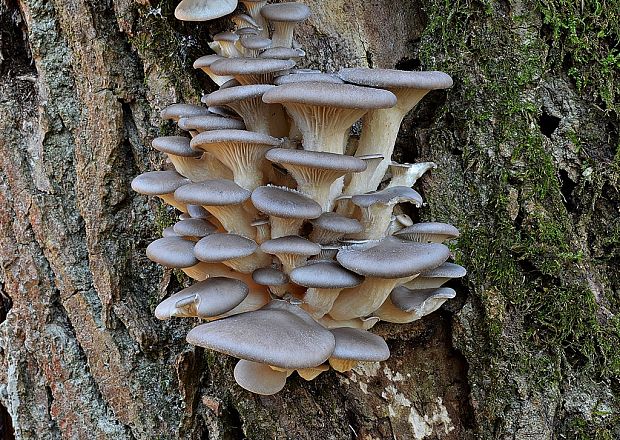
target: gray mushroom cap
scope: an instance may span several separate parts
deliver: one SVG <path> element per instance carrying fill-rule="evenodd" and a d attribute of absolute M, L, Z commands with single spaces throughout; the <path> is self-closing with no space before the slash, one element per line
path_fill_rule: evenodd
<path fill-rule="evenodd" d="M 265 50 L 259 54 L 259 58 L 282 59 L 286 60 L 289 59 L 305 57 L 306 53 L 301 49 L 297 48 L 275 47 L 265 49 Z"/>
<path fill-rule="evenodd" d="M 330 232 L 346 234 L 353 234 L 362 232 L 363 228 L 362 224 L 358 220 L 346 217 L 342 215 L 332 212 L 323 212 L 318 218 L 310 220 L 310 222 L 313 226 Z"/>
<path fill-rule="evenodd" d="M 421 273 L 419 277 L 436 278 L 461 278 L 465 276 L 467 272 L 465 268 L 457 264 L 446 262 L 441 265 L 437 267 L 427 271 Z"/>
<path fill-rule="evenodd" d="M 289 282 L 289 278 L 287 274 L 282 271 L 278 269 L 272 268 L 259 268 L 252 273 L 252 277 L 255 282 L 260 285 L 271 286 L 280 286 L 285 285 Z"/>
<path fill-rule="evenodd" d="M 239 280 L 222 277 L 211 277 L 203 281 L 198 282 L 172 295 L 157 306 L 155 310 L 155 316 L 159 319 L 167 319 L 173 316 L 187 316 L 181 311 L 185 308 L 192 306 L 195 310 L 196 317 L 203 318 L 218 316 L 231 310 L 242 302 L 247 296 L 249 292 L 249 288 L 246 284 Z"/>
<path fill-rule="evenodd" d="M 245 26 L 235 30 L 235 33 L 241 37 L 248 35 L 259 35 L 261 31 L 257 28 L 249 26 Z"/>
<path fill-rule="evenodd" d="M 411 88 L 429 90 L 449 88 L 454 84 L 450 76 L 443 72 L 435 71 L 406 71 L 389 69 L 349 68 L 343 68 L 338 73 L 339 77 L 348 82 L 365 86 L 384 88 Z"/>
<path fill-rule="evenodd" d="M 236 234 L 222 233 L 217 233 L 206 236 L 196 243 L 194 250 L 194 254 L 199 260 L 207 262 L 219 262 L 248 256 L 252 254 L 257 250 L 258 246 L 254 241 L 245 237 Z"/>
<path fill-rule="evenodd" d="M 182 0 L 175 9 L 175 17 L 180 20 L 185 21 L 207 21 L 222 17 L 231 13 L 237 8 L 237 0 Z"/>
<path fill-rule="evenodd" d="M 320 205 L 310 198 L 303 195 L 296 191 L 285 188 L 270 186 L 262 186 L 257 188 L 253 191 L 251 196 L 252 202 L 257 209 L 268 215 L 284 218 L 312 219 L 321 215 L 322 210 Z"/>
<path fill-rule="evenodd" d="M 336 346 L 332 354 L 332 358 L 368 362 L 376 362 L 388 359 L 390 355 L 389 349 L 385 341 L 379 336 L 364 330 L 345 327 L 332 329 L 331 331 L 335 338 Z"/>
<path fill-rule="evenodd" d="M 211 69 L 215 74 L 222 75 L 238 75 L 263 74 L 281 71 L 289 69 L 295 66 L 295 62 L 289 60 L 285 60 L 258 58 L 245 58 L 239 57 L 237 58 L 225 58 L 218 60 L 211 64 Z"/>
<path fill-rule="evenodd" d="M 230 129 L 244 129 L 245 125 L 242 120 L 213 115 L 203 115 L 199 116 L 179 119 L 177 123 L 180 129 L 188 131 L 193 130 L 200 132 L 211 130 Z"/>
<path fill-rule="evenodd" d="M 335 338 L 330 332 L 314 321 L 312 317 L 298 307 L 283 301 L 276 300 L 259 310 L 229 317 L 197 326 L 188 333 L 187 341 L 191 344 L 214 350 L 228 355 L 285 369 L 305 368 L 322 364 L 329 358 L 335 348 Z"/>
<path fill-rule="evenodd" d="M 263 95 L 263 101 L 269 103 L 295 103 L 309 105 L 356 109 L 373 109 L 393 107 L 397 101 L 396 96 L 387 90 L 374 89 L 347 84 L 339 84 L 315 82 L 306 82 L 302 83 L 291 83 L 278 86 Z"/>
<path fill-rule="evenodd" d="M 425 301 L 432 297 L 435 299 L 451 299 L 455 297 L 456 293 L 454 289 L 442 287 L 438 288 L 411 290 L 403 286 L 399 286 L 392 291 L 390 295 L 390 299 L 395 306 L 405 312 L 411 312 L 421 307 Z"/>
<path fill-rule="evenodd" d="M 280 145 L 282 140 L 265 134 L 244 130 L 213 130 L 200 133 L 191 140 L 191 147 L 195 149 L 208 149 L 208 145 L 212 144 L 229 143 L 245 143 L 272 146 Z"/>
<path fill-rule="evenodd" d="M 344 268 L 335 262 L 331 261 L 318 261 L 310 264 L 293 269 L 290 274 L 291 280 L 295 283 L 302 286 L 312 288 L 329 289 L 348 288 L 358 286 L 365 278 Z"/>
<path fill-rule="evenodd" d="M 173 228 L 174 232 L 181 236 L 202 237 L 215 233 L 217 229 L 213 224 L 203 219 L 199 218 L 192 218 L 188 219 L 182 220 L 176 223 Z"/>
<path fill-rule="evenodd" d="M 410 226 L 399 231 L 395 234 L 404 239 L 411 239 L 407 237 L 419 235 L 439 235 L 447 237 L 446 239 L 450 239 L 458 237 L 460 236 L 458 229 L 450 224 L 438 222 L 425 222 L 421 223 L 417 223 Z"/>
<path fill-rule="evenodd" d="M 366 163 L 362 160 L 356 157 L 333 153 L 279 148 L 275 148 L 266 153 L 265 158 L 275 163 L 294 165 L 320 169 L 347 172 L 359 172 L 366 169 Z"/>
<path fill-rule="evenodd" d="M 211 55 L 206 55 L 199 58 L 194 61 L 193 66 L 196 70 L 197 69 L 205 67 L 210 67 L 214 62 L 219 60 L 224 59 L 224 57 L 220 55 L 214 54 L 209 54 Z"/>
<path fill-rule="evenodd" d="M 316 82 L 325 83 L 330 83 L 341 84 L 344 82 L 342 80 L 333 74 L 323 73 L 297 73 L 295 74 L 290 74 L 278 76 L 274 81 L 274 85 L 280 85 L 294 83 Z"/>
<path fill-rule="evenodd" d="M 190 181 L 175 171 L 170 170 L 168 171 L 153 171 L 144 173 L 134 178 L 131 184 L 132 189 L 140 194 L 151 195 L 160 195 L 173 193 L 176 190 L 184 185 L 187 185 Z"/>
<path fill-rule="evenodd" d="M 259 97 L 263 95 L 267 91 L 275 87 L 274 85 L 266 84 L 253 84 L 249 85 L 241 85 L 215 91 L 206 96 L 205 101 L 209 106 L 225 105 L 232 102 Z"/>
<path fill-rule="evenodd" d="M 236 34 L 232 32 L 228 31 L 224 31 L 217 34 L 213 36 L 213 41 L 222 41 L 234 43 L 238 41 L 240 37 Z"/>
<path fill-rule="evenodd" d="M 195 205 L 189 204 L 187 206 L 187 212 L 191 218 L 202 219 L 207 219 L 211 217 L 211 214 L 203 207 L 199 205 Z"/>
<path fill-rule="evenodd" d="M 181 235 L 174 232 L 173 226 L 169 226 L 169 227 L 164 228 L 162 232 L 162 237 L 166 237 L 181 236 Z"/>
<path fill-rule="evenodd" d="M 309 7 L 302 3 L 288 2 L 289 3 L 270 4 L 263 7 L 260 12 L 262 16 L 271 21 L 284 22 L 299 22 L 307 19 L 310 15 L 310 11 Z"/>
<path fill-rule="evenodd" d="M 203 154 L 194 150 L 190 147 L 190 139 L 182 136 L 164 136 L 153 139 L 152 146 L 157 150 L 165 153 L 183 157 L 199 157 Z"/>
<path fill-rule="evenodd" d="M 248 34 L 250 35 L 245 35 L 240 38 L 240 42 L 243 47 L 248 49 L 257 50 L 265 49 L 271 46 L 271 39 L 263 37 L 259 35 L 254 35 Z"/>
<path fill-rule="evenodd" d="M 175 199 L 181 202 L 209 206 L 222 206 L 239 204 L 250 198 L 251 193 L 230 180 L 224 179 L 214 179 L 196 183 L 191 183 L 181 187 L 175 191 L 174 195 Z"/>
<path fill-rule="evenodd" d="M 154 241 L 146 247 L 146 254 L 149 259 L 164 266 L 174 268 L 185 268 L 193 266 L 199 262 L 194 255 L 193 250 L 195 243 L 180 237 L 165 237 Z"/>
<path fill-rule="evenodd" d="M 168 120 L 177 120 L 183 117 L 189 117 L 203 115 L 208 115 L 208 109 L 202 106 L 190 104 L 178 103 L 177 104 L 173 104 L 166 107 L 160 112 L 160 118 Z"/>
<path fill-rule="evenodd" d="M 282 390 L 286 383 L 287 375 L 287 371 L 275 370 L 266 364 L 241 359 L 237 363 L 234 369 L 234 377 L 236 382 L 243 388 L 253 393 L 263 395 L 272 395 Z"/>
<path fill-rule="evenodd" d="M 311 241 L 296 235 L 290 235 L 288 236 L 280 237 L 266 241 L 260 245 L 262 251 L 269 254 L 290 254 L 307 256 L 311 256 L 319 254 L 321 250 L 321 246 Z"/>
<path fill-rule="evenodd" d="M 448 259 L 450 252 L 445 245 L 434 243 L 416 243 L 403 241 L 393 237 L 387 237 L 375 243 L 358 246 L 353 246 L 340 250 L 337 255 L 337 261 L 346 268 L 360 275 L 390 279 L 397 278 L 403 278 L 429 270 L 440 265 Z"/>
<path fill-rule="evenodd" d="M 421 195 L 416 191 L 411 188 L 402 186 L 394 186 L 382 190 L 364 194 L 355 195 L 351 197 L 352 203 L 360 207 L 366 208 L 375 204 L 386 204 L 384 205 L 394 204 L 407 201 L 415 203 L 418 207 L 422 205 L 423 201 Z"/>

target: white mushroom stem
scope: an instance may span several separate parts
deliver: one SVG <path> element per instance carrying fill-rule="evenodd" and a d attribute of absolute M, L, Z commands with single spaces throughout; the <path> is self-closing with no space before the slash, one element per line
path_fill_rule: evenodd
<path fill-rule="evenodd" d="M 268 240 L 271 239 L 271 229 L 269 223 L 265 223 L 255 224 L 254 226 L 256 230 L 256 237 L 255 241 L 259 245 Z"/>
<path fill-rule="evenodd" d="M 252 254 L 245 257 L 232 259 L 221 262 L 225 265 L 228 266 L 237 271 L 243 273 L 250 274 L 256 269 L 269 266 L 271 263 L 271 257 L 259 250 L 257 250 Z"/>
<path fill-rule="evenodd" d="M 374 326 L 380 319 L 376 317 L 362 318 L 357 318 L 346 320 L 340 320 L 336 321 L 328 315 L 324 315 L 318 322 L 326 328 L 331 329 L 345 327 L 368 330 Z"/>
<path fill-rule="evenodd" d="M 230 102 L 224 105 L 232 109 L 242 117 L 247 130 L 265 134 L 275 137 L 280 138 L 286 137 L 290 130 L 286 116 L 283 107 L 279 104 L 267 104 L 262 101 L 262 96 Z"/>
<path fill-rule="evenodd" d="M 205 152 L 200 158 L 186 157 L 169 154 L 167 155 L 178 173 L 188 178 L 194 182 L 200 182 L 211 179 L 228 179 L 232 178 L 232 172 L 210 153 Z"/>
<path fill-rule="evenodd" d="M 419 163 L 403 165 L 394 163 L 389 166 L 392 176 L 386 188 L 397 186 L 401 186 L 412 187 L 421 176 L 429 170 L 438 167 L 434 162 L 421 162 Z"/>
<path fill-rule="evenodd" d="M 278 22 L 272 21 L 271 23 L 274 29 L 272 37 L 272 47 L 281 47 L 292 48 L 293 44 L 293 38 L 294 30 L 297 26 L 297 22 Z"/>
<path fill-rule="evenodd" d="M 396 203 L 392 204 L 385 204 L 377 203 L 366 207 L 360 208 L 361 214 L 360 221 L 364 228 L 361 233 L 349 235 L 349 238 L 360 240 L 374 240 L 383 238 L 387 235 L 392 217 L 393 208 Z"/>
<path fill-rule="evenodd" d="M 254 239 L 256 233 L 255 229 L 251 226 L 254 216 L 250 213 L 241 205 L 225 205 L 221 206 L 203 206 L 218 219 L 226 231 L 230 233 L 241 235 L 247 238 Z"/>
<path fill-rule="evenodd" d="M 168 205 L 172 206 L 182 212 L 186 213 L 187 209 L 186 204 L 183 203 L 178 201 L 174 198 L 174 193 L 170 193 L 168 194 L 158 195 L 158 196 L 162 201 Z"/>
<path fill-rule="evenodd" d="M 343 154 L 347 135 L 350 127 L 368 110 L 352 109 L 307 105 L 292 103 L 283 103 L 285 108 L 294 121 L 299 130 L 302 134 L 303 139 L 302 143 L 305 150 Z"/>
<path fill-rule="evenodd" d="M 303 298 L 304 303 L 301 307 L 312 315 L 317 320 L 321 318 L 329 312 L 342 289 L 343 288 L 334 288 L 330 289 L 324 288 L 308 288 Z"/>
<path fill-rule="evenodd" d="M 292 218 L 283 218 L 272 216 L 270 216 L 271 230 L 271 238 L 273 239 L 285 236 L 292 235 L 297 235 L 299 231 L 305 220 L 306 219 Z"/>
<path fill-rule="evenodd" d="M 338 321 L 369 316 L 383 304 L 390 294 L 394 287 L 410 280 L 417 276 L 417 274 L 410 277 L 389 279 L 372 277 L 367 277 L 358 287 L 345 289 L 340 293 L 329 313 L 330 317 Z"/>
<path fill-rule="evenodd" d="M 373 172 L 368 169 L 357 177 L 358 183 L 367 182 L 362 193 L 376 190 L 384 176 L 390 163 L 396 139 L 404 116 L 427 94 L 429 90 L 405 88 L 394 88 L 389 90 L 397 96 L 398 100 L 396 106 L 388 109 L 377 109 L 369 111 L 364 117 L 362 131 L 355 156 L 375 154 L 382 154 L 384 159 Z"/>

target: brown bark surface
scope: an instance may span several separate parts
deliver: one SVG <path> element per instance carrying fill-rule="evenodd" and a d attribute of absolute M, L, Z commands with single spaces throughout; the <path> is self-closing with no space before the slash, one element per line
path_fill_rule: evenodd
<path fill-rule="evenodd" d="M 309 55 L 303 66 L 332 70 L 348 65 L 445 71 L 455 78 L 452 90 L 432 93 L 404 121 L 396 152 L 400 161 L 432 160 L 440 166 L 417 185 L 429 205 L 411 214 L 417 219 L 451 222 L 463 233 L 453 247 L 456 260 L 470 271 L 464 282 L 453 284 L 459 295 L 436 313 L 406 326 L 379 324 L 374 331 L 386 338 L 393 354 L 387 362 L 360 367 L 348 374 L 326 373 L 310 384 L 293 375 L 282 392 L 269 398 L 252 395 L 233 384 L 231 359 L 189 346 L 183 338 L 194 323 L 182 319 L 161 323 L 152 316 L 155 305 L 166 295 L 178 290 L 182 279 L 147 260 L 144 250 L 174 215 L 156 201 L 132 193 L 129 181 L 139 173 L 161 167 L 164 158 L 149 147 L 152 138 L 175 129 L 157 119 L 159 110 L 172 102 L 198 102 L 201 94 L 214 89 L 205 75 L 190 68 L 194 59 L 209 52 L 208 37 L 230 25 L 226 18 L 207 24 L 180 23 L 172 17 L 175 1 L 0 0 L 0 339 L 0 431 L 5 439 L 491 439 L 620 438 L 618 379 L 620 374 L 619 313 L 620 213 L 617 97 L 619 70 L 617 2 L 513 1 L 487 2 L 306 0 L 314 13 L 297 38 Z"/>

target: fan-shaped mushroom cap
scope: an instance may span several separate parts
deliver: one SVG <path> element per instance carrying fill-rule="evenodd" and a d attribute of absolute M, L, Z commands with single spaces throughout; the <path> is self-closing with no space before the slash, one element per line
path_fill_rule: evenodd
<path fill-rule="evenodd" d="M 164 136 L 153 139 L 152 146 L 157 150 L 172 155 L 184 157 L 200 157 L 203 152 L 198 152 L 190 147 L 190 139 L 182 136 Z"/>
<path fill-rule="evenodd" d="M 276 370 L 265 364 L 241 359 L 237 363 L 234 369 L 234 378 L 238 385 L 247 390 L 253 393 L 261 395 L 272 395 L 282 390 L 286 384 L 287 374 L 287 370 Z"/>
<path fill-rule="evenodd" d="M 200 133 L 204 131 L 228 129 L 245 129 L 245 124 L 240 119 L 229 118 L 213 115 L 203 115 L 194 117 L 182 118 L 178 120 L 178 125 L 182 130 L 193 131 Z"/>
<path fill-rule="evenodd" d="M 276 255 L 282 263 L 284 272 L 289 273 L 295 268 L 304 264 L 308 257 L 319 254 L 321 250 L 321 246 L 304 238 L 294 235 L 288 236 L 283 236 L 266 241 L 260 245 L 262 251 L 269 254 Z"/>
<path fill-rule="evenodd" d="M 215 74 L 222 75 L 230 75 L 235 77 L 242 85 L 255 84 L 257 83 L 270 84 L 277 73 L 285 71 L 295 66 L 295 62 L 290 60 L 285 60 L 258 58 L 240 58 L 220 59 L 211 64 L 210 68 Z"/>
<path fill-rule="evenodd" d="M 250 16 L 246 14 L 236 14 L 230 18 L 237 28 L 237 31 L 244 28 L 250 27 L 255 28 L 259 27 L 258 23 Z"/>
<path fill-rule="evenodd" d="M 175 233 L 181 236 L 190 237 L 196 237 L 200 238 L 214 233 L 218 230 L 214 225 L 206 220 L 199 218 L 191 218 L 180 221 L 175 224 L 173 228 Z"/>
<path fill-rule="evenodd" d="M 392 291 L 390 298 L 393 304 L 400 309 L 406 312 L 411 312 L 416 310 L 420 316 L 424 316 L 435 310 L 448 299 L 452 299 L 456 296 L 456 292 L 450 288 L 425 289 L 411 290 L 403 286 L 399 286 Z M 439 304 L 425 304 L 430 301 L 435 303 L 439 302 Z"/>
<path fill-rule="evenodd" d="M 187 21 L 209 21 L 232 13 L 237 8 L 237 0 L 182 0 L 175 9 L 175 17 L 180 20 Z"/>
<path fill-rule="evenodd" d="M 336 339 L 336 347 L 332 355 L 329 360 L 330 365 L 336 370 L 342 372 L 350 370 L 360 361 L 367 362 L 373 362 L 382 361 L 388 359 L 390 354 L 388 346 L 381 337 L 367 331 L 348 327 L 343 327 L 330 330 Z"/>
<path fill-rule="evenodd" d="M 419 207 L 422 205 L 423 201 L 419 193 L 411 188 L 399 186 L 401 187 L 392 187 L 370 193 L 356 195 L 351 198 L 352 202 L 359 207 L 366 208 L 376 204 L 391 205 L 402 202 L 410 202 L 414 203 Z"/>
<path fill-rule="evenodd" d="M 133 179 L 131 186 L 133 190 L 141 194 L 148 195 L 161 195 L 174 193 L 179 188 L 189 183 L 190 181 L 175 171 L 169 170 L 171 171 L 153 171 L 144 173 Z"/>
<path fill-rule="evenodd" d="M 211 216 L 211 215 L 206 209 L 199 205 L 195 205 L 189 204 L 187 206 L 187 213 L 188 213 L 190 217 L 200 219 L 207 219 L 213 216 Z"/>
<path fill-rule="evenodd" d="M 453 85 L 452 78 L 444 72 L 436 71 L 406 71 L 390 69 L 348 68 L 342 68 L 338 74 L 345 81 L 356 84 L 365 86 L 390 89 L 395 88 L 412 88 L 429 90 L 449 88 Z"/>
<path fill-rule="evenodd" d="M 305 368 L 322 364 L 327 360 L 334 350 L 335 344 L 334 336 L 315 321 L 306 313 L 298 307 L 283 301 L 276 300 L 259 310 L 200 325 L 190 331 L 187 336 L 187 341 L 191 344 L 218 351 L 239 358 L 287 369 Z"/>
<path fill-rule="evenodd" d="M 216 84 L 220 86 L 233 78 L 230 76 L 221 76 L 216 74 L 212 72 L 210 66 L 216 61 L 225 58 L 220 55 L 214 54 L 209 54 L 211 55 L 206 55 L 199 58 L 193 63 L 193 68 L 203 70 Z"/>
<path fill-rule="evenodd" d="M 333 289 L 353 287 L 358 285 L 363 281 L 364 277 L 357 274 L 344 268 L 335 262 L 329 261 L 317 261 L 304 266 L 298 267 L 291 271 L 290 277 L 293 282 L 304 287 L 328 289 Z"/>
<path fill-rule="evenodd" d="M 313 227 L 310 237 L 312 241 L 322 244 L 333 243 L 342 237 L 347 234 L 355 234 L 363 231 L 363 226 L 358 220 L 346 217 L 333 212 L 324 212 L 318 218 L 309 220 Z"/>
<path fill-rule="evenodd" d="M 442 263 L 442 265 L 428 271 L 423 272 L 413 280 L 403 285 L 409 289 L 421 289 L 438 288 L 446 282 L 451 279 L 464 277 L 466 274 L 466 269 L 460 265 L 448 262 Z"/>
<path fill-rule="evenodd" d="M 276 47 L 272 47 L 265 50 L 259 54 L 259 58 L 281 59 L 285 60 L 292 59 L 296 59 L 300 58 L 305 57 L 306 53 L 301 49 L 296 48 Z"/>
<path fill-rule="evenodd" d="M 263 95 L 263 102 L 282 104 L 295 122 L 303 137 L 303 145 L 305 150 L 339 153 L 343 152 L 347 130 L 367 111 L 374 108 L 387 108 L 393 106 L 396 102 L 396 97 L 390 92 L 384 90 L 372 89 L 346 84 L 341 84 L 314 82 L 296 82 L 277 86 Z"/>
<path fill-rule="evenodd" d="M 194 255 L 193 250 L 195 243 L 180 237 L 165 237 L 154 241 L 147 246 L 146 254 L 149 259 L 164 266 L 174 268 L 187 268 L 195 265 L 199 262 Z"/>
<path fill-rule="evenodd" d="M 310 82 L 329 83 L 342 84 L 344 82 L 334 74 L 322 73 L 297 73 L 295 74 L 288 74 L 279 76 L 275 78 L 274 83 L 276 85 L 280 85 L 292 83 L 301 83 Z"/>
<path fill-rule="evenodd" d="M 450 255 L 449 249 L 444 245 L 433 243 L 427 243 L 423 244 L 403 241 L 393 237 L 387 237 L 367 247 L 351 247 L 340 250 L 337 256 L 337 261 L 347 269 L 364 276 L 390 279 L 406 277 L 426 271 L 441 265 Z"/>
<path fill-rule="evenodd" d="M 293 33 L 295 25 L 299 22 L 303 21 L 309 17 L 310 13 L 310 9 L 303 3 L 290 2 L 286 3 L 272 4 L 263 7 L 260 12 L 262 16 L 270 21 L 274 28 L 274 32 L 272 38 L 275 46 L 291 47 L 293 42 Z"/>
<path fill-rule="evenodd" d="M 183 202 L 197 205 L 210 206 L 216 206 L 235 205 L 240 204 L 249 199 L 251 195 L 250 191 L 244 189 L 232 181 L 224 179 L 216 179 L 196 183 L 192 183 L 182 186 L 175 191 L 175 198 Z"/>
<path fill-rule="evenodd" d="M 399 238 L 417 242 L 433 242 L 440 243 L 444 241 L 456 238 L 460 235 L 458 229 L 449 224 L 437 222 L 422 222 L 403 229 L 396 233 Z"/>
<path fill-rule="evenodd" d="M 240 42 L 241 46 L 248 50 L 250 56 L 256 56 L 260 51 L 270 47 L 272 43 L 271 39 L 263 37 L 259 35 L 253 35 L 245 35 L 240 38 Z"/>
<path fill-rule="evenodd" d="M 421 162 L 413 164 L 402 164 L 395 162 L 391 162 L 389 166 L 391 177 L 388 187 L 403 186 L 412 187 L 421 176 L 429 170 L 438 167 L 434 162 Z"/>
<path fill-rule="evenodd" d="M 279 286 L 286 285 L 289 281 L 289 277 L 285 273 L 280 270 L 274 268 L 266 267 L 264 268 L 260 268 L 256 270 L 252 273 L 252 277 L 255 282 L 260 285 L 271 286 Z"/>
<path fill-rule="evenodd" d="M 221 277 L 214 277 L 197 283 L 174 294 L 160 303 L 155 310 L 156 319 L 164 320 L 173 317 L 192 317 L 205 318 L 214 317 L 226 313 L 238 305 L 247 297 L 249 290 L 246 284 L 238 280 Z"/>
<path fill-rule="evenodd" d="M 258 249 L 258 245 L 254 241 L 242 236 L 235 234 L 227 234 L 220 233 L 207 236 L 200 240 L 196 245 L 194 249 L 194 254 L 199 260 L 207 262 L 220 262 L 245 257 L 251 255 Z"/>
<path fill-rule="evenodd" d="M 252 202 L 258 210 L 270 216 L 272 229 L 272 237 L 275 238 L 285 235 L 293 235 L 297 233 L 304 220 L 318 217 L 322 211 L 321 206 L 313 200 L 303 195 L 296 191 L 284 188 L 269 186 L 263 186 L 255 189 L 252 194 Z"/>
<path fill-rule="evenodd" d="M 202 106 L 190 104 L 179 103 L 175 104 L 172 104 L 164 108 L 160 113 L 160 117 L 163 119 L 176 121 L 183 117 L 188 117 L 204 115 L 208 115 L 208 109 Z"/>

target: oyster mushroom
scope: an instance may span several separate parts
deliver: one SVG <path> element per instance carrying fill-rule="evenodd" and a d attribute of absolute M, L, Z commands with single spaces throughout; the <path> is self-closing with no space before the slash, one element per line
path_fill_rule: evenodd
<path fill-rule="evenodd" d="M 457 228 L 449 224 L 437 222 L 425 222 L 421 223 L 418 223 L 398 231 L 395 235 L 402 239 L 415 242 L 428 242 L 441 243 L 445 241 L 459 237 L 459 232 Z"/>
<path fill-rule="evenodd" d="M 444 302 L 455 297 L 456 293 L 453 289 L 447 288 L 439 288 L 411 290 L 403 286 L 399 286 L 392 291 L 390 296 L 374 314 L 384 321 L 395 323 L 408 323 L 422 318 L 438 309 Z"/>
<path fill-rule="evenodd" d="M 386 342 L 379 336 L 364 330 L 343 327 L 330 330 L 335 337 L 336 345 L 334 351 L 329 359 L 330 366 L 337 371 L 342 372 L 348 371 L 354 368 L 358 362 L 376 362 L 383 361 L 389 358 L 390 352 Z"/>
<path fill-rule="evenodd" d="M 261 244 L 260 248 L 264 253 L 275 255 L 281 262 L 285 273 L 290 274 L 292 270 L 300 266 L 304 265 L 309 257 L 319 254 L 321 247 L 317 244 L 306 239 L 295 235 L 289 235 L 276 238 L 267 241 Z"/>
<path fill-rule="evenodd" d="M 254 241 L 242 236 L 235 234 L 226 234 L 218 233 L 208 235 L 197 242 L 194 248 L 194 253 L 198 260 L 206 262 L 215 263 L 221 262 L 239 272 L 244 273 L 251 273 L 257 269 L 271 264 L 271 258 L 262 252 L 257 252 L 258 246 Z"/>
<path fill-rule="evenodd" d="M 200 69 L 210 77 L 213 82 L 220 86 L 234 78 L 232 76 L 226 75 L 220 75 L 216 74 L 212 71 L 210 67 L 214 62 L 225 58 L 220 55 L 214 54 L 209 54 L 211 55 L 206 55 L 199 58 L 192 64 L 195 69 Z"/>
<path fill-rule="evenodd" d="M 133 190 L 141 194 L 160 197 L 166 204 L 173 206 L 183 212 L 187 211 L 186 204 L 175 199 L 174 192 L 183 185 L 187 185 L 190 181 L 175 171 L 154 171 L 143 173 L 132 180 L 131 186 Z"/>
<path fill-rule="evenodd" d="M 304 3 L 288 2 L 287 3 L 271 4 L 263 6 L 260 12 L 263 17 L 267 19 L 274 29 L 272 37 L 274 47 L 284 47 L 289 48 L 293 46 L 293 33 L 297 24 L 307 19 L 310 14 L 310 9 Z"/>
<path fill-rule="evenodd" d="M 295 62 L 291 60 L 283 60 L 260 58 L 224 58 L 213 62 L 210 66 L 211 71 L 217 75 L 232 76 L 242 85 L 259 84 L 271 84 L 275 76 L 284 72 L 295 66 Z"/>
<path fill-rule="evenodd" d="M 177 19 L 184 21 L 207 21 L 222 17 L 231 13 L 237 8 L 237 0 L 182 0 L 177 6 L 174 14 Z"/>

